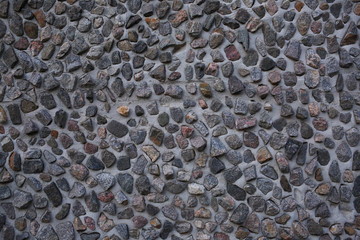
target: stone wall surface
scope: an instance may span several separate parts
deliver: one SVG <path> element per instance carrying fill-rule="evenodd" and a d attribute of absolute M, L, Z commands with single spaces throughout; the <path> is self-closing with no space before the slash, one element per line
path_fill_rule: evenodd
<path fill-rule="evenodd" d="M 280 239 L 360 239 L 360 50 L 359 46 L 360 0 L 80 0 L 0 0 L 0 239 L 77 240 L 169 239 L 174 240 Z"/>

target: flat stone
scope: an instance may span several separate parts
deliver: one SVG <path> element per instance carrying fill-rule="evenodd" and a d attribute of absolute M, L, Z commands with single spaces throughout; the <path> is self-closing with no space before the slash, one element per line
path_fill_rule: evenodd
<path fill-rule="evenodd" d="M 113 120 L 112 121 L 108 123 L 107 128 L 108 131 L 116 137 L 121 138 L 128 134 L 128 128 L 123 124 L 117 121 Z"/>
<path fill-rule="evenodd" d="M 14 193 L 14 205 L 16 208 L 23 209 L 27 208 L 31 203 L 33 200 L 33 198 L 31 194 L 27 192 L 20 190 L 15 190 Z"/>

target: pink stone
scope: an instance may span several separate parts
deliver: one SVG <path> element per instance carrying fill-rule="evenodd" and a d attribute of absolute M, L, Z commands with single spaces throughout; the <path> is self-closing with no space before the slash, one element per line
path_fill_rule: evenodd
<path fill-rule="evenodd" d="M 234 61 L 239 60 L 241 56 L 240 55 L 240 54 L 234 45 L 230 45 L 228 46 L 224 49 L 226 56 L 230 61 Z"/>
<path fill-rule="evenodd" d="M 98 147 L 95 145 L 91 143 L 85 143 L 84 146 L 84 151 L 89 154 L 94 154 L 98 151 Z"/>

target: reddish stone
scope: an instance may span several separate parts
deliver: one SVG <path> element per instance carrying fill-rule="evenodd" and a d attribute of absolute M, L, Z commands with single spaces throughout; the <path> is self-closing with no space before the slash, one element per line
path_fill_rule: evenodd
<path fill-rule="evenodd" d="M 192 176 L 196 179 L 198 179 L 202 177 L 203 175 L 203 171 L 200 169 L 196 169 L 192 171 Z"/>
<path fill-rule="evenodd" d="M 59 132 L 55 130 L 52 130 L 50 133 L 50 134 L 53 138 L 57 138 L 59 134 Z"/>
<path fill-rule="evenodd" d="M 96 228 L 95 222 L 93 218 L 86 216 L 84 217 L 84 221 L 86 225 L 90 230 L 94 231 Z"/>
<path fill-rule="evenodd" d="M 312 21 L 310 28 L 313 33 L 317 34 L 321 33 L 322 29 L 322 23 L 319 21 L 314 21 L 313 23 Z"/>
<path fill-rule="evenodd" d="M 179 148 L 183 149 L 187 148 L 187 147 L 189 144 L 188 140 L 183 136 L 179 134 L 178 134 L 175 139 L 176 139 L 177 145 L 178 143 Z"/>
<path fill-rule="evenodd" d="M 328 123 L 327 122 L 324 118 L 319 117 L 314 119 L 313 119 L 312 123 L 313 123 L 314 128 L 319 131 L 326 131 L 328 127 Z"/>
<path fill-rule="evenodd" d="M 205 73 L 206 75 L 217 76 L 218 74 L 218 70 L 219 68 L 218 64 L 214 63 L 209 63 L 206 69 L 205 68 Z"/>
<path fill-rule="evenodd" d="M 95 145 L 91 143 L 85 143 L 84 146 L 84 151 L 89 154 L 95 154 L 98 150 L 98 146 Z"/>
<path fill-rule="evenodd" d="M 176 28 L 177 27 L 181 25 L 181 23 L 182 23 L 188 19 L 188 15 L 186 10 L 180 10 L 175 16 L 172 20 L 170 20 L 171 25 Z"/>
<path fill-rule="evenodd" d="M 201 108 L 203 109 L 207 109 L 208 107 L 208 106 L 205 100 L 203 99 L 199 99 L 198 102 Z"/>
<path fill-rule="evenodd" d="M 134 227 L 137 228 L 141 228 L 145 226 L 148 222 L 148 221 L 145 217 L 141 216 L 136 216 L 132 218 L 133 224 L 134 222 Z"/>
<path fill-rule="evenodd" d="M 191 137 L 194 131 L 194 129 L 185 125 L 184 125 L 182 126 L 181 127 L 181 132 L 183 136 L 187 138 Z"/>
<path fill-rule="evenodd" d="M 191 47 L 195 49 L 199 48 L 203 48 L 208 44 L 208 40 L 203 38 L 196 38 L 198 39 L 194 39 L 191 43 L 191 45 L 190 43 Z"/>
<path fill-rule="evenodd" d="M 69 120 L 68 123 L 68 130 L 71 131 L 78 131 L 80 130 L 78 124 L 78 122 L 74 120 Z"/>
<path fill-rule="evenodd" d="M 78 180 L 82 181 L 89 175 L 89 171 L 84 165 L 80 164 L 75 164 L 70 167 L 70 174 Z"/>
<path fill-rule="evenodd" d="M 281 74 L 277 71 L 271 71 L 273 72 L 269 72 L 268 75 L 268 80 L 271 84 L 276 85 L 279 83 L 280 83 L 281 79 L 282 79 Z"/>
<path fill-rule="evenodd" d="M 98 219 L 97 223 L 99 227 L 102 231 L 107 232 L 114 228 L 115 226 L 115 225 L 113 220 L 108 218 L 104 213 L 101 213 Z"/>
<path fill-rule="evenodd" d="M 44 46 L 42 42 L 40 41 L 32 41 L 30 44 L 30 49 L 32 56 L 36 56 L 40 53 Z"/>
<path fill-rule="evenodd" d="M 224 50 L 225 53 L 227 58 L 231 61 L 235 61 L 240 59 L 240 54 L 234 45 L 230 44 L 232 45 L 227 46 Z"/>
<path fill-rule="evenodd" d="M 144 19 L 146 20 L 145 21 L 152 30 L 155 30 L 159 28 L 160 22 L 159 18 L 152 17 L 148 17 Z"/>
<path fill-rule="evenodd" d="M 169 75 L 168 80 L 170 81 L 174 81 L 180 78 L 181 78 L 181 73 L 179 72 L 173 72 Z"/>
<path fill-rule="evenodd" d="M 257 94 L 261 99 L 265 99 L 268 95 L 270 91 L 269 87 L 266 85 L 264 85 L 260 84 L 257 88 Z"/>
<path fill-rule="evenodd" d="M 250 128 L 256 126 L 257 122 L 256 118 L 249 116 L 247 117 L 243 117 L 236 119 L 236 129 L 238 130 L 242 130 Z"/>
<path fill-rule="evenodd" d="M 105 203 L 110 202 L 114 199 L 114 194 L 110 191 L 106 191 L 98 193 L 97 197 L 98 197 L 99 200 Z"/>
<path fill-rule="evenodd" d="M 14 44 L 14 48 L 18 49 L 19 50 L 24 50 L 28 48 L 30 44 L 27 38 L 26 37 L 22 37 L 18 39 Z"/>

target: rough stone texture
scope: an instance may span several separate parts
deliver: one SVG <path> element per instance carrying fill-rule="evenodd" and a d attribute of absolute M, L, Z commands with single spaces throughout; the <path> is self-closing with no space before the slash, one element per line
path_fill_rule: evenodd
<path fill-rule="evenodd" d="M 359 30 L 360 0 L 150 0 L 0 0 L 0 239 L 103 240 L 134 239 L 197 239 L 360 239 L 360 50 Z"/>

